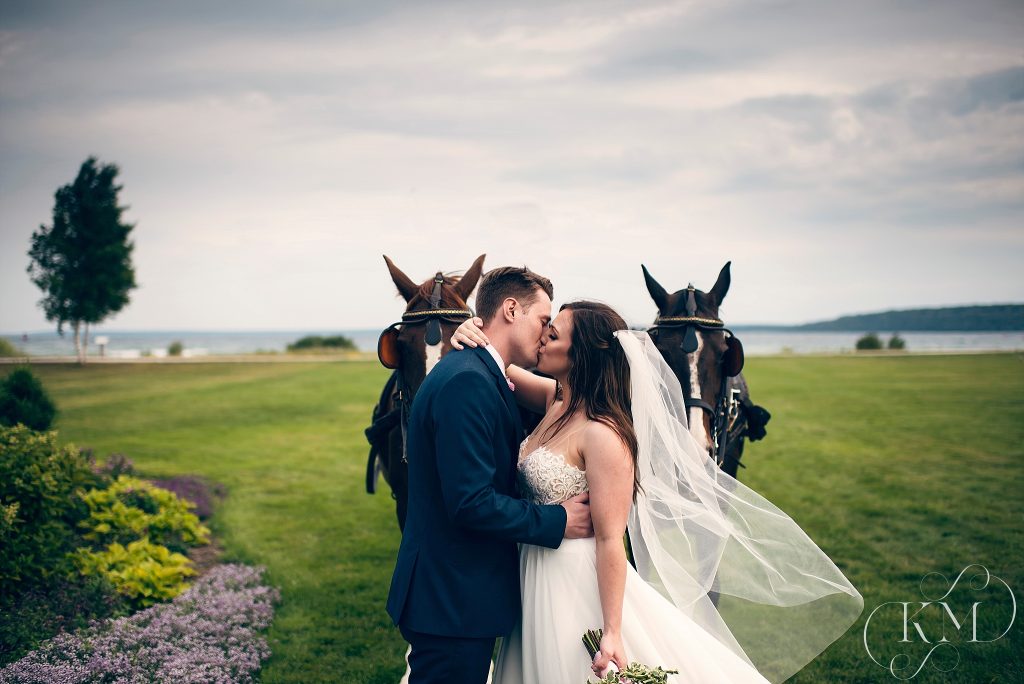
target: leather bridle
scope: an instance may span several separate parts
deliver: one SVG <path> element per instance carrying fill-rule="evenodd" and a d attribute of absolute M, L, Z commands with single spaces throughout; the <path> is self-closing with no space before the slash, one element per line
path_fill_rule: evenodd
<path fill-rule="evenodd" d="M 396 420 L 401 425 L 403 450 L 401 462 L 406 463 L 406 434 L 410 409 L 413 397 L 405 382 L 400 368 L 401 357 L 398 341 L 399 334 L 406 326 L 425 325 L 425 343 L 432 346 L 439 344 L 442 338 L 441 322 L 460 323 L 474 316 L 473 310 L 467 309 L 451 309 L 441 308 L 442 290 L 444 283 L 444 275 L 438 271 L 433 279 L 434 285 L 429 299 L 430 309 L 402 313 L 402 320 L 392 324 L 382 332 L 378 340 L 378 356 L 383 366 L 393 370 L 393 381 L 387 384 L 393 387 L 392 392 L 394 408 L 385 415 L 379 417 L 375 415 L 373 423 L 367 430 L 368 438 L 372 431 L 378 432 L 386 425 L 392 425 Z M 371 449 L 371 463 L 374 455 Z"/>
<path fill-rule="evenodd" d="M 723 463 L 727 452 L 729 427 L 738 415 L 740 389 L 728 390 L 729 379 L 740 374 L 744 361 L 742 345 L 739 340 L 721 319 L 698 316 L 694 286 L 688 285 L 685 308 L 686 316 L 658 316 L 648 331 L 656 336 L 659 329 L 683 329 L 683 339 L 679 347 L 688 357 L 695 352 L 698 346 L 697 330 L 725 332 L 727 349 L 719 361 L 721 382 L 719 395 L 715 407 L 700 398 L 684 397 L 685 408 L 699 407 L 710 416 L 712 428 L 712 444 L 710 455 L 720 467 Z"/>

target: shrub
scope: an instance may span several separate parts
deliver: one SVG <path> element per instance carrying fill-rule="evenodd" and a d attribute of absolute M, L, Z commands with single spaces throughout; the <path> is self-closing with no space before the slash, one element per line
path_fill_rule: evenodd
<path fill-rule="evenodd" d="M 91 471 L 86 456 L 72 446 L 57 447 L 57 432 L 38 433 L 23 426 L 0 428 L 0 599 L 18 593 L 24 585 L 43 582 L 70 569 L 65 555 L 81 542 L 75 532 L 77 523 L 85 517 L 86 509 L 77 493 L 99 484 L 98 476 Z"/>
<path fill-rule="evenodd" d="M 46 585 L 33 587 L 0 604 L 0 646 L 0 666 L 20 657 L 62 630 L 70 631 L 88 627 L 91 621 L 127 614 L 128 602 L 104 576 L 87 577 L 76 575 L 67 578 L 61 577 Z"/>
<path fill-rule="evenodd" d="M 24 356 L 26 355 L 13 345 L 7 338 L 0 337 L 0 357 L 9 357 Z"/>
<path fill-rule="evenodd" d="M 352 339 L 342 335 L 327 337 L 313 335 L 304 337 L 293 343 L 287 345 L 287 351 L 296 351 L 328 348 L 354 351 L 358 349 Z"/>
<path fill-rule="evenodd" d="M 84 537 L 99 544 L 126 543 L 147 537 L 157 544 L 165 545 L 176 551 L 184 551 L 189 546 L 208 543 L 210 532 L 190 510 L 194 505 L 171 492 L 134 477 L 121 475 L 107 489 L 93 489 L 81 495 L 89 511 L 88 517 L 79 524 L 85 531 Z"/>
<path fill-rule="evenodd" d="M 888 341 L 887 347 L 891 350 L 904 350 L 906 346 L 905 340 L 898 335 L 898 333 L 893 333 L 893 334 Z"/>
<path fill-rule="evenodd" d="M 253 682 L 261 664 L 270 654 L 266 639 L 259 633 L 270 625 L 273 615 L 273 604 L 279 600 L 279 591 L 260 584 L 263 569 L 238 565 L 218 566 L 168 604 L 157 605 L 127 617 L 117 619 L 76 634 L 64 634 L 46 643 L 38 650 L 0 670 L 0 684 L 30 684 L 58 681 L 74 684 L 115 681 L 132 682 Z"/>
<path fill-rule="evenodd" d="M 39 381 L 28 368 L 17 368 L 0 383 L 0 425 L 11 426 L 21 423 L 34 430 L 41 431 L 49 429 L 52 424 L 56 412 L 55 405 Z"/>
<path fill-rule="evenodd" d="M 102 576 L 111 582 L 118 591 L 140 606 L 146 607 L 158 602 L 173 598 L 189 587 L 184 579 L 196 573 L 191 567 L 191 561 L 184 555 L 170 551 L 167 547 L 152 543 L 144 537 L 124 546 L 116 542 L 112 543 L 103 551 L 98 552 L 83 548 L 76 550 L 75 560 L 81 573 L 87 576 Z"/>
<path fill-rule="evenodd" d="M 180 341 L 173 341 L 168 347 L 167 352 L 168 356 L 181 356 L 184 349 L 184 344 Z"/>
<path fill-rule="evenodd" d="M 877 350 L 882 349 L 882 342 L 876 333 L 872 332 L 866 334 L 857 340 L 856 345 L 856 350 Z"/>

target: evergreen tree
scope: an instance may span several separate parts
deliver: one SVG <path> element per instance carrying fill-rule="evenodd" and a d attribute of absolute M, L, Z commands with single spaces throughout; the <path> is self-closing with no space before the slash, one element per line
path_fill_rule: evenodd
<path fill-rule="evenodd" d="M 115 183 L 119 170 L 114 164 L 98 164 L 96 158 L 90 156 L 82 165 L 74 182 L 59 188 L 55 194 L 52 227 L 42 226 L 33 234 L 28 271 L 32 280 L 45 294 L 40 303 L 49 321 L 56 321 L 61 335 L 65 324 L 71 324 L 79 363 L 84 363 L 88 341 L 88 327 L 121 310 L 129 301 L 128 292 L 136 286 L 131 256 L 134 245 L 127 239 L 134 226 L 121 221 L 125 207 L 118 206 L 117 195 L 122 188 Z M 81 335 L 84 326 L 84 345 Z"/>

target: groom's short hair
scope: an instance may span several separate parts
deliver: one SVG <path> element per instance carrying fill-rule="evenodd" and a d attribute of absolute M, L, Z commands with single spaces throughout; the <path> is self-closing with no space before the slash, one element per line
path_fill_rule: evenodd
<path fill-rule="evenodd" d="M 553 286 L 550 280 L 530 270 L 525 267 L 501 267 L 493 269 L 484 274 L 476 296 L 476 314 L 486 323 L 492 319 L 505 299 L 514 298 L 527 309 L 536 301 L 538 289 L 546 293 L 549 298 L 553 298 Z"/>

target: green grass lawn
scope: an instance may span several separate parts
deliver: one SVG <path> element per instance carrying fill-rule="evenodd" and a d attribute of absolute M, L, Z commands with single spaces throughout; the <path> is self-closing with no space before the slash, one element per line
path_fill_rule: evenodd
<path fill-rule="evenodd" d="M 269 636 L 274 654 L 263 670 L 264 682 L 397 682 L 403 668 L 404 645 L 383 609 L 399 538 L 387 486 L 374 497 L 362 491 L 367 448 L 362 432 L 387 373 L 374 363 L 224 364 L 33 366 L 58 403 L 61 440 L 93 448 L 100 457 L 119 451 L 131 458 L 144 476 L 198 473 L 225 484 L 230 492 L 212 522 L 229 559 L 268 566 L 268 580 L 281 588 L 283 598 Z M 865 613 L 846 635 L 790 682 L 897 682 L 867 657 L 862 643 L 864 622 L 872 608 L 887 601 L 921 601 L 921 577 L 935 571 L 953 579 L 967 564 L 982 564 L 1024 597 L 1024 358 L 1018 354 L 968 356 L 818 357 L 749 358 L 746 370 L 755 401 L 773 412 L 766 440 L 748 446 L 740 479 L 791 514 L 848 575 L 865 597 Z M 960 664 L 944 675 L 926 666 L 913 682 L 1024 682 L 1020 624 L 994 643 L 970 643 L 946 622 L 946 635 L 959 651 Z M 973 597 L 964 583 L 948 600 L 958 619 L 978 600 L 978 639 L 995 637 L 1009 621 L 1011 599 L 990 589 Z M 882 614 L 871 625 L 872 640 L 887 641 L 889 659 L 902 649 L 920 662 L 931 645 L 895 643 L 900 624 Z M 943 627 L 937 613 L 932 620 L 918 620 L 933 640 Z"/>

